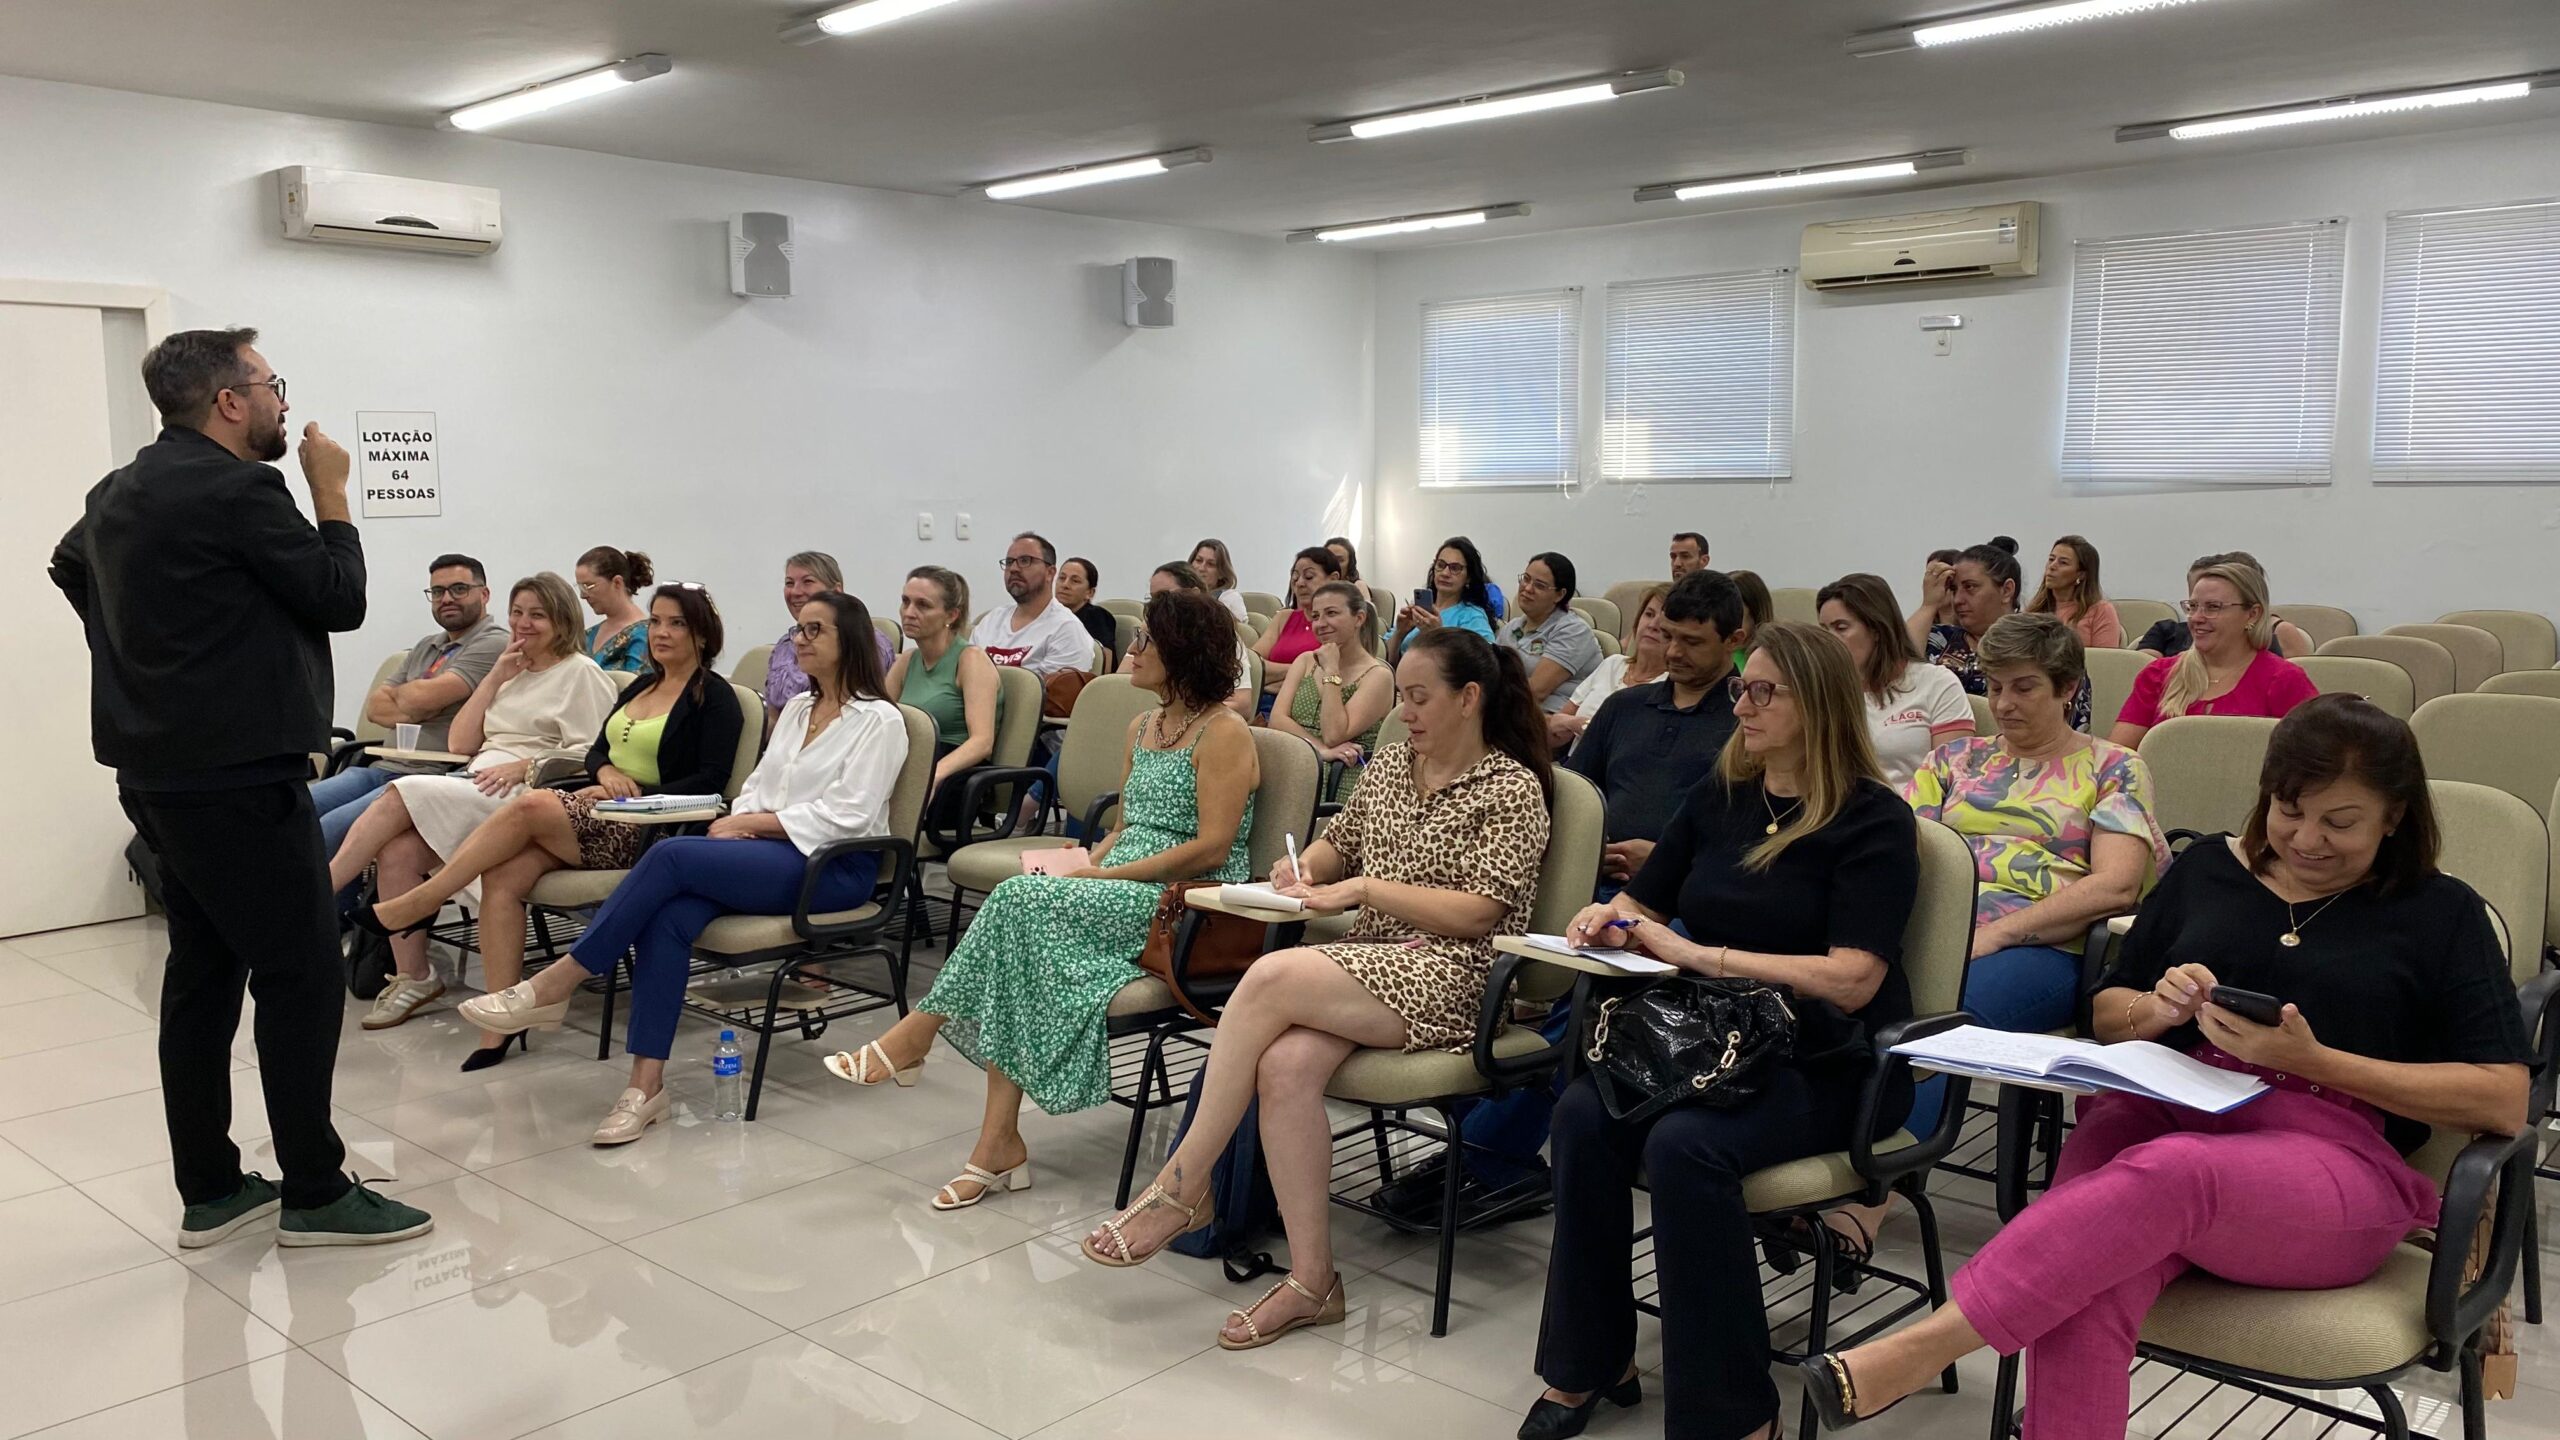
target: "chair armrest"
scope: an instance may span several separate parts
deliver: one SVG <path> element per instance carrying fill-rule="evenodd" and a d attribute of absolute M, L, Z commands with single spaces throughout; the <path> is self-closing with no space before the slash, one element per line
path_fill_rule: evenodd
<path fill-rule="evenodd" d="M 2426 1296 L 2426 1316 L 2430 1332 L 2439 1345 L 2457 1348 L 2467 1343 L 2490 1319 L 2511 1288 L 2520 1262 L 2533 1205 L 2539 1126 L 2529 1126 L 2517 1136 L 2476 1138 L 2457 1155 L 2447 1175 Z M 2480 1276 L 2466 1286 L 2463 1275 L 2474 1235 L 2489 1206 L 2495 1204 L 2488 1257 Z"/>
<path fill-rule="evenodd" d="M 1189 910 L 1206 911 L 1260 921 L 1270 925 L 1303 925 L 1313 918 L 1304 911 L 1283 911 L 1230 903 L 1222 899 L 1219 889 L 1204 886 L 1183 892 L 1183 902 Z"/>
<path fill-rule="evenodd" d="M 1018 822 L 1019 806 L 1009 807 L 998 825 L 982 831 L 973 821 L 990 791 L 1002 784 L 1022 784 L 1028 793 L 1055 794 L 1056 777 L 1043 767 L 974 767 L 959 777 L 963 786 L 957 812 L 959 816 L 959 829 L 948 831 L 927 827 L 926 834 L 947 855 L 971 844 L 1011 837 Z"/>
<path fill-rule="evenodd" d="M 342 730 L 332 730 L 333 743 L 328 753 L 325 774 L 335 775 L 357 764 L 364 763 L 372 750 L 383 742 L 375 740 L 356 740 L 350 732 Z"/>
<path fill-rule="evenodd" d="M 881 914 L 870 919 L 843 923 L 820 923 L 812 918 L 813 897 L 828 864 L 842 856 L 867 852 L 886 856 L 886 873 L 876 878 L 874 894 L 903 895 L 916 854 L 913 843 L 904 837 L 886 836 L 828 842 L 808 857 L 792 916 L 793 928 L 802 938 L 815 941 L 841 938 L 885 927 L 895 907 L 884 907 Z"/>
<path fill-rule="evenodd" d="M 2556 998 L 2560 998 L 2560 970 L 2546 970 L 2520 988 L 2519 994 L 2526 1033 L 2534 1051 L 2528 1115 L 2534 1128 L 2552 1110 L 2560 1088 L 2560 1019 L 2550 1014 Z"/>
<path fill-rule="evenodd" d="M 1490 972 L 1481 1002 L 1471 1056 L 1479 1073 L 1500 1088 L 1549 1072 L 1569 1056 L 1579 1031 L 1578 1023 L 1568 1027 L 1564 1038 L 1524 1054 L 1507 1057 L 1494 1055 L 1493 1042 L 1509 1024 L 1510 994 L 1524 969 L 1549 963 L 1548 957 L 1499 951 Z"/>
<path fill-rule="evenodd" d="M 2095 1036 L 2093 1005 L 2095 995 L 2113 969 L 2110 962 L 2113 943 L 2130 932 L 2136 915 L 2130 912 L 2098 919 L 2087 928 L 2081 957 L 2079 984 L 2074 1006 L 2075 1022 L 2080 1035 Z"/>
<path fill-rule="evenodd" d="M 1121 802 L 1121 792 L 1111 791 L 1097 795 L 1087 808 L 1082 820 L 1083 840 L 1089 845 L 1105 834 L 1104 821 L 1108 813 Z"/>
<path fill-rule="evenodd" d="M 1318 794 L 1321 802 L 1331 802 L 1338 792 L 1339 787 L 1349 768 L 1345 762 L 1337 759 L 1326 759 L 1320 762 L 1320 782 Z"/>
<path fill-rule="evenodd" d="M 1891 1053 L 1894 1046 L 1976 1022 L 1968 1012 L 1960 1011 L 1913 1017 L 1884 1027 L 1871 1038 L 1874 1054 L 1849 1147 L 1854 1169 L 1869 1180 L 1886 1183 L 1937 1164 L 1951 1151 L 1960 1134 L 1969 1094 L 1970 1077 L 1945 1073 L 1946 1085 L 1938 1117 L 1916 1144 L 1880 1154 L 1873 1148 L 1885 1094 L 1895 1072 L 1911 1073 L 1914 1068 L 1908 1058 Z M 1924 1117 L 1915 1114 L 1906 1118 L 1903 1128 L 1908 1129 Z"/>

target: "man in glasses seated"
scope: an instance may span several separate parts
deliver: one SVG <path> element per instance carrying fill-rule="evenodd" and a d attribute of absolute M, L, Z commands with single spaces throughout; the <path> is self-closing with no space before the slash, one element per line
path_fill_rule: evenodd
<path fill-rule="evenodd" d="M 1056 600 L 1054 592 L 1057 559 L 1055 547 L 1043 537 L 1026 531 L 1012 540 L 1001 568 L 1003 588 L 1013 604 L 987 613 L 976 626 L 970 640 L 996 665 L 1025 667 L 1044 679 L 1066 671 L 1091 671 L 1096 657 L 1095 640 L 1073 613 Z"/>
<path fill-rule="evenodd" d="M 420 725 L 417 749 L 447 750 L 450 722 L 495 664 L 511 638 L 507 625 L 489 612 L 490 595 L 481 561 L 459 553 L 439 556 L 430 565 L 425 593 L 437 628 L 418 640 L 393 674 L 365 697 L 364 717 L 387 731 L 400 724 Z M 387 761 L 354 764 L 334 775 L 311 782 L 312 802 L 319 816 L 325 854 L 333 855 L 356 819 L 392 779 L 429 768 Z"/>

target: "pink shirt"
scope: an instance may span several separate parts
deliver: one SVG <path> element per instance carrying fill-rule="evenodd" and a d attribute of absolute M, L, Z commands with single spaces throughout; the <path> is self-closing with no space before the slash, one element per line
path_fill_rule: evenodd
<path fill-rule="evenodd" d="M 2229 694 L 2190 703 L 2186 714 L 2280 718 L 2318 693 L 2316 686 L 2299 667 L 2270 649 L 2259 652 Z M 2115 723 L 2151 727 L 2163 721 L 2158 702 L 2171 670 L 2180 657 L 2163 657 L 2142 669 Z"/>
<path fill-rule="evenodd" d="M 1265 659 L 1268 666 L 1284 667 L 1300 656 L 1319 648 L 1320 643 L 1313 633 L 1309 622 L 1302 612 L 1292 609 L 1285 612 Z"/>

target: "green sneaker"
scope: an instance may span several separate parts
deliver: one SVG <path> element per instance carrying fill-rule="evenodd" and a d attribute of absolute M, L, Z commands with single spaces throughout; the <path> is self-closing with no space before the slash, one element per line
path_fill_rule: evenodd
<path fill-rule="evenodd" d="M 433 1229 L 433 1218 L 426 1212 L 377 1195 L 358 1180 L 339 1198 L 324 1206 L 284 1210 L 278 1227 L 277 1244 L 288 1247 L 386 1244 L 421 1235 Z"/>
<path fill-rule="evenodd" d="M 184 1207 L 179 1243 L 182 1248 L 193 1249 L 214 1245 L 253 1223 L 276 1214 L 280 1208 L 279 1187 L 255 1172 L 244 1173 L 239 1189 L 222 1200 Z"/>

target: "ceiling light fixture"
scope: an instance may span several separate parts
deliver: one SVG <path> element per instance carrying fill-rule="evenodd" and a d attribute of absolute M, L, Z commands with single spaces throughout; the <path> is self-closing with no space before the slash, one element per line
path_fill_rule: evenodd
<path fill-rule="evenodd" d="M 997 200 L 1019 199 L 1098 184 L 1159 174 L 1175 167 L 1209 162 L 1213 156 L 1208 148 L 1203 147 L 1087 166 L 1074 166 L 977 186 L 986 198 Z"/>
<path fill-rule="evenodd" d="M 493 99 L 461 107 L 442 116 L 443 124 L 457 130 L 475 132 L 616 90 L 639 81 L 668 73 L 672 63 L 665 54 L 647 53 L 592 70 L 524 88 Z"/>
<path fill-rule="evenodd" d="M 805 44 L 873 30 L 948 4 L 953 0 L 856 0 L 787 24 L 781 30 L 781 38 L 792 43 Z"/>
<path fill-rule="evenodd" d="M 2560 70 L 2499 80 L 2336 97 L 2314 102 L 2127 126 L 2115 132 L 2119 143 L 2166 137 L 2183 140 L 2203 139 L 2301 124 L 2457 106 L 2520 98 L 2537 89 L 2560 85 Z"/>
<path fill-rule="evenodd" d="M 1309 139 L 1316 143 L 1375 138 L 1592 103 L 1681 85 L 1685 77 L 1677 69 L 1660 69 L 1534 89 L 1474 96 L 1455 102 L 1317 126 L 1310 130 Z"/>
<path fill-rule="evenodd" d="M 1958 149 L 1720 178 L 1653 185 L 1636 190 L 1634 197 L 1639 202 L 1670 199 L 1686 201 L 1731 195 L 1903 178 L 1924 170 L 1963 165 L 1969 152 Z"/>
<path fill-rule="evenodd" d="M 1524 216 L 1530 213 L 1530 205 L 1521 202 L 1457 211 L 1405 216 L 1338 226 L 1312 228 L 1289 232 L 1285 238 L 1289 243 L 1338 243 L 1395 235 L 1474 226 L 1494 220 Z"/>
<path fill-rule="evenodd" d="M 2198 0 L 2041 0 L 2036 3 L 2009 6 L 1853 36 L 1845 43 L 1851 55 L 1868 56 L 1901 52 L 2054 27 L 2121 15 L 2193 4 Z"/>

